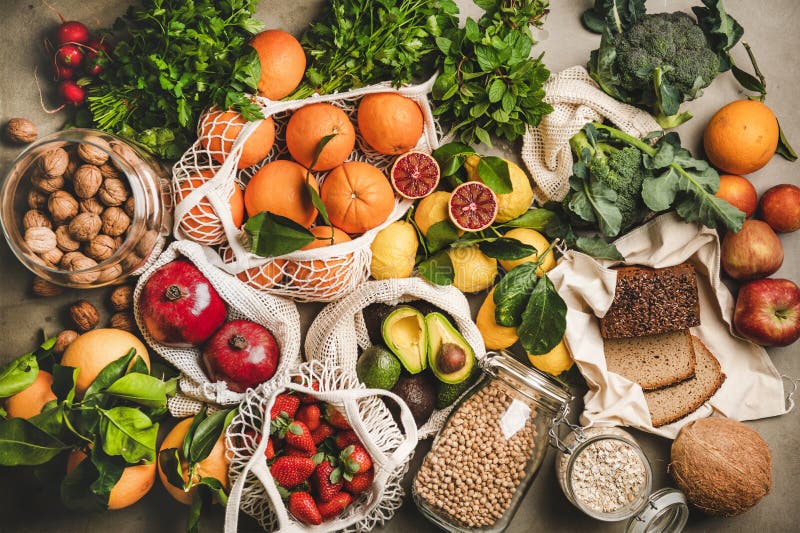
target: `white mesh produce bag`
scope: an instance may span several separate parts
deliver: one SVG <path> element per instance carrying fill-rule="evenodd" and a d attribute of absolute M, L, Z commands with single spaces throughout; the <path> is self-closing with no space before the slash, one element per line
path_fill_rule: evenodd
<path fill-rule="evenodd" d="M 236 170 L 244 143 L 263 121 L 250 122 L 242 127 L 226 160 L 223 151 L 211 151 L 222 146 L 226 131 L 233 127 L 240 127 L 231 122 L 205 124 L 206 137 L 198 127 L 198 139 L 173 167 L 173 189 L 175 196 L 174 234 L 177 239 L 188 239 L 206 245 L 227 245 L 218 249 L 221 258 L 214 262 L 221 268 L 260 290 L 302 301 L 332 301 L 351 291 L 368 278 L 371 255 L 369 246 L 378 231 L 401 217 L 412 205 L 412 201 L 396 198 L 394 210 L 383 224 L 366 232 L 352 241 L 312 250 L 295 252 L 276 258 L 266 258 L 250 253 L 247 235 L 234 225 L 229 206 L 234 187 L 246 185 L 252 175 L 267 162 L 278 159 L 290 159 L 284 141 L 285 126 L 292 111 L 311 103 L 326 102 L 339 107 L 347 113 L 356 130 L 356 147 L 347 160 L 365 161 L 376 166 L 387 175 L 396 157 L 376 153 L 361 139 L 355 115 L 359 100 L 368 93 L 397 92 L 415 101 L 423 112 L 424 130 L 416 148 L 429 153 L 438 146 L 439 133 L 427 97 L 434 80 L 422 84 L 395 89 L 386 83 L 344 92 L 292 101 L 273 101 L 260 97 L 253 97 L 261 106 L 264 116 L 273 118 L 275 125 L 275 145 L 264 160 L 248 168 Z M 326 172 L 314 172 L 320 185 L 324 182 Z M 221 119 L 217 114 L 213 120 Z"/>
<path fill-rule="evenodd" d="M 232 486 L 226 510 L 225 532 L 236 532 L 240 510 L 257 519 L 267 531 L 304 532 L 329 532 L 333 531 L 364 532 L 388 521 L 402 504 L 404 492 L 400 484 L 417 443 L 417 430 L 410 410 L 396 395 L 384 390 L 366 389 L 353 374 L 344 371 L 332 362 L 311 361 L 303 364 L 290 373 L 247 392 L 226 433 L 226 448 L 230 460 L 229 475 Z M 260 436 L 269 432 L 270 422 L 269 414 L 277 394 L 289 390 L 312 395 L 333 405 L 342 412 L 372 458 L 375 474 L 372 488 L 354 499 L 353 503 L 337 518 L 315 526 L 305 526 L 292 518 L 279 494 L 266 461 L 265 451 L 268 440 Z M 402 432 L 381 400 L 381 396 L 389 398 L 399 406 Z M 316 381 L 319 391 L 310 388 Z"/>
<path fill-rule="evenodd" d="M 134 314 L 139 328 L 148 345 L 181 372 L 178 394 L 169 400 L 168 405 L 171 414 L 176 417 L 185 417 L 196 413 L 204 403 L 225 406 L 237 404 L 244 398 L 244 394 L 231 391 L 225 382 L 211 382 L 202 365 L 200 347 L 185 348 L 166 346 L 154 340 L 145 327 L 139 308 L 139 299 L 143 286 L 156 269 L 180 257 L 186 258 L 194 264 L 211 283 L 228 306 L 228 320 L 246 319 L 257 323 L 268 329 L 275 338 L 280 348 L 280 360 L 274 376 L 270 381 L 279 379 L 300 362 L 300 346 L 301 336 L 298 310 L 293 302 L 255 290 L 215 267 L 209 261 L 209 255 L 214 256 L 213 251 L 190 241 L 178 241 L 172 243 L 151 267 L 141 275 L 134 292 Z"/>
<path fill-rule="evenodd" d="M 480 361 L 484 359 L 486 352 L 481 334 L 471 317 L 469 304 L 464 294 L 454 287 L 433 285 L 420 277 L 366 282 L 346 297 L 325 307 L 310 326 L 305 341 L 306 358 L 310 360 L 333 361 L 357 382 L 356 367 L 359 351 L 371 345 L 363 315 L 364 308 L 373 303 L 381 303 L 392 305 L 415 300 L 424 300 L 450 314 L 456 322 L 455 326 L 474 350 L 476 358 Z M 450 410 L 450 409 L 435 410 L 429 419 L 419 430 L 420 439 L 434 434 L 441 428 Z"/>

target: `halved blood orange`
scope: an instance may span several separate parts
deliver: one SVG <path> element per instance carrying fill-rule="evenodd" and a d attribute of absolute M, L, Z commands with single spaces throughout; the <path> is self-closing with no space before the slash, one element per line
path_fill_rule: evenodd
<path fill-rule="evenodd" d="M 455 188 L 451 194 L 448 204 L 448 213 L 451 220 L 459 229 L 473 232 L 480 231 L 487 228 L 495 221 L 498 210 L 498 202 L 495 193 L 487 186 L 479 182 L 466 182 Z"/>
<path fill-rule="evenodd" d="M 390 174 L 390 180 L 396 192 L 401 196 L 408 199 L 417 199 L 425 197 L 436 189 L 440 179 L 440 169 L 436 160 L 430 155 L 420 151 L 413 150 L 399 156 L 392 166 Z"/>

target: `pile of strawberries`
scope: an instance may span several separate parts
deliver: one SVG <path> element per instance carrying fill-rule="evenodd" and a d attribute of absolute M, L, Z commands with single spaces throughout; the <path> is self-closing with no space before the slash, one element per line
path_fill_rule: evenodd
<path fill-rule="evenodd" d="M 288 393 L 282 393 L 277 396 L 270 413 L 271 421 L 270 434 L 265 453 L 271 473 L 284 500 L 288 500 L 288 509 L 297 520 L 310 525 L 317 525 L 337 517 L 361 494 L 372 487 L 374 475 L 373 462 L 363 445 L 342 414 L 331 405 L 320 401 L 313 396 Z"/>

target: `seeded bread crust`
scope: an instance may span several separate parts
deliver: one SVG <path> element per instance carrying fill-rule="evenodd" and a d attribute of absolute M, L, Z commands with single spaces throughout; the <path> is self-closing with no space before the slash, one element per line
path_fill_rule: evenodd
<path fill-rule="evenodd" d="M 605 338 L 625 338 L 646 336 L 688 329 L 700 325 L 699 301 L 695 270 L 690 264 L 684 263 L 676 266 L 657 269 L 634 266 L 621 267 L 617 269 L 617 281 L 614 299 L 606 315 L 600 319 L 601 335 Z"/>
<path fill-rule="evenodd" d="M 677 421 L 694 412 L 713 396 L 726 380 L 726 376 L 722 371 L 718 360 L 707 348 L 700 339 L 692 335 L 692 339 L 697 359 L 695 377 L 672 386 L 654 391 L 646 391 L 644 395 L 650 412 L 653 426 L 658 427 Z"/>
<path fill-rule="evenodd" d="M 615 339 L 606 339 L 604 345 L 605 356 L 608 370 L 637 383 L 645 390 L 654 390 L 677 384 L 695 375 L 696 357 L 691 334 L 688 330 L 644 337 Z"/>

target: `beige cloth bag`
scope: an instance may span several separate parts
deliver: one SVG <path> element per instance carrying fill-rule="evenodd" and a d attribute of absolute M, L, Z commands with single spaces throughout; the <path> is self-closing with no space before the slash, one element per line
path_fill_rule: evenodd
<path fill-rule="evenodd" d="M 662 129 L 652 116 L 645 111 L 616 100 L 602 91 L 583 66 L 574 66 L 550 77 L 544 86 L 546 94 L 544 101 L 553 107 L 553 112 L 545 116 L 537 127 L 529 126 L 523 139 L 522 157 L 535 183 L 535 197 L 540 203 L 548 200 L 561 201 L 569 191 L 569 178 L 572 173 L 573 160 L 568 141 L 588 122 L 608 119 L 626 133 L 642 137 L 648 133 Z"/>
<path fill-rule="evenodd" d="M 732 326 L 734 300 L 730 292 L 720 281 L 720 245 L 716 231 L 698 224 L 686 224 L 672 212 L 658 217 L 617 240 L 616 245 L 628 263 L 662 268 L 688 261 L 696 268 L 700 302 L 701 325 L 691 329 L 718 359 L 727 378 L 715 395 L 695 412 L 676 422 L 657 428 L 653 427 L 641 387 L 628 379 L 607 370 L 597 317 L 603 316 L 612 303 L 616 282 L 616 273 L 607 267 L 615 265 L 612 261 L 598 261 L 591 257 L 571 250 L 565 253 L 559 265 L 548 274 L 568 306 L 566 340 L 573 356 L 590 389 L 584 398 L 585 409 L 581 417 L 581 424 L 630 426 L 668 438 L 675 438 L 681 427 L 692 420 L 713 415 L 724 416 L 738 420 L 749 420 L 776 416 L 787 412 L 784 388 L 781 377 L 763 348 L 735 335 Z"/>

